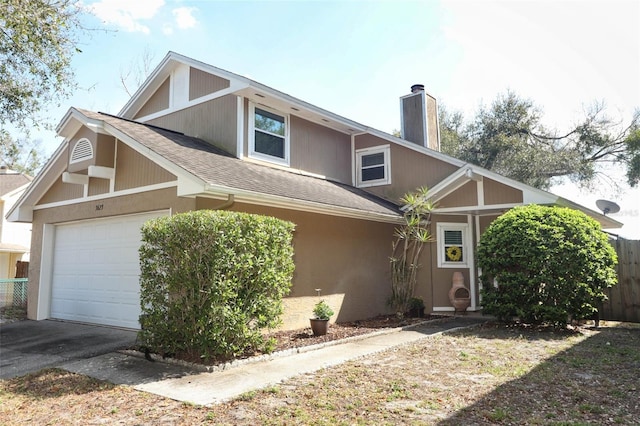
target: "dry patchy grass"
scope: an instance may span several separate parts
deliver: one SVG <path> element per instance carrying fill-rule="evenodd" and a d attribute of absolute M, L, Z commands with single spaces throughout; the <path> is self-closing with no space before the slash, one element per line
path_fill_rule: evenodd
<path fill-rule="evenodd" d="M 429 338 L 413 345 L 400 347 L 315 373 L 298 377 L 271 388 L 245 394 L 234 401 L 211 407 L 197 407 L 58 370 L 45 370 L 37 374 L 0 382 L 0 424 L 186 424 L 311 424 L 315 425 L 356 424 L 437 424 L 441 425 L 482 424 L 638 424 L 640 417 L 639 387 L 640 383 L 640 327 L 608 326 L 598 330 L 583 328 L 573 332 L 566 332 L 499 326 L 486 326 L 458 333 Z"/>

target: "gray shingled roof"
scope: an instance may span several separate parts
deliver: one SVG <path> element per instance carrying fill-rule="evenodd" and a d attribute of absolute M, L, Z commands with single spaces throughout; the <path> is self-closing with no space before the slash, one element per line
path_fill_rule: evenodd
<path fill-rule="evenodd" d="M 226 152 L 202 140 L 175 132 L 105 114 L 77 109 L 88 118 L 101 120 L 117 129 L 184 170 L 212 185 L 219 185 L 235 189 L 309 202 L 317 203 L 331 207 L 342 207 L 376 214 L 400 216 L 401 213 L 396 205 L 352 186 L 260 165 L 237 159 Z"/>
<path fill-rule="evenodd" d="M 21 173 L 5 169 L 5 171 L 0 173 L 0 196 L 3 196 L 8 193 L 32 181 L 32 178 L 28 176 Z"/>

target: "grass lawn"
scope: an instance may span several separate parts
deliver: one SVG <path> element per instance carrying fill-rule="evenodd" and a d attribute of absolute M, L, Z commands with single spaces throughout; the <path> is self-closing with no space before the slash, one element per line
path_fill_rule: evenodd
<path fill-rule="evenodd" d="M 247 393 L 232 402 L 211 407 L 194 406 L 58 370 L 44 370 L 39 373 L 0 382 L 0 425 L 116 424 L 148 425 L 167 424 L 285 424 L 344 425 L 419 424 L 455 425 L 510 424 L 572 425 L 595 424 L 640 424 L 640 326 L 604 322 L 599 330 L 588 328 L 562 332 L 500 325 L 492 325 L 426 339 L 417 344 L 400 347 L 308 375 L 303 375 L 266 390 Z"/>

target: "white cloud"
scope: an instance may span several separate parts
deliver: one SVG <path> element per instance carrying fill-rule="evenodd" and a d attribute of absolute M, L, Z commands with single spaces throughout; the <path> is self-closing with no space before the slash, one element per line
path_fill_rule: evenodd
<path fill-rule="evenodd" d="M 167 35 L 168 36 L 172 35 L 174 32 L 173 27 L 169 24 L 164 23 L 162 30 L 163 34 Z"/>
<path fill-rule="evenodd" d="M 149 20 L 153 18 L 164 4 L 164 0 L 138 0 L 134 1 L 128 0 L 101 0 L 86 6 L 87 10 L 106 23 L 117 26 L 128 32 L 141 32 L 147 34 L 151 31 L 147 26 L 143 25 L 140 21 Z"/>
<path fill-rule="evenodd" d="M 198 8 L 190 7 L 182 7 L 171 10 L 175 18 L 178 28 L 183 29 L 187 29 L 195 27 L 197 23 L 197 19 L 193 16 L 193 12 L 195 12 Z"/>

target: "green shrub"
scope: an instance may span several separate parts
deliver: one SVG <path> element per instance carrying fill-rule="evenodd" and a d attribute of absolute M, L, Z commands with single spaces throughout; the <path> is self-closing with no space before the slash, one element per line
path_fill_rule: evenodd
<path fill-rule="evenodd" d="M 274 343 L 263 339 L 261 330 L 275 327 L 281 323 L 280 317 L 283 311 L 282 298 L 289 292 L 294 268 L 292 240 L 294 225 L 276 218 L 224 211 L 201 210 L 152 220 L 143 225 L 140 253 L 141 275 L 141 344 L 154 352 L 165 354 L 184 354 L 191 357 L 227 359 L 255 349 L 269 350 Z"/>
<path fill-rule="evenodd" d="M 566 326 L 568 319 L 588 318 L 595 313 L 600 302 L 607 299 L 603 290 L 617 283 L 616 269 L 617 256 L 606 235 L 595 220 L 576 210 L 565 208 L 530 205 L 512 209 L 494 221 L 481 237 L 478 250 L 478 265 L 482 271 L 482 298 L 483 311 L 502 320 L 509 320 L 516 317 L 527 323 L 548 323 L 558 326 Z"/>
<path fill-rule="evenodd" d="M 316 319 L 329 320 L 332 315 L 333 317 L 334 312 L 331 308 L 326 301 L 322 300 L 314 306 L 313 312 L 315 320 Z"/>

